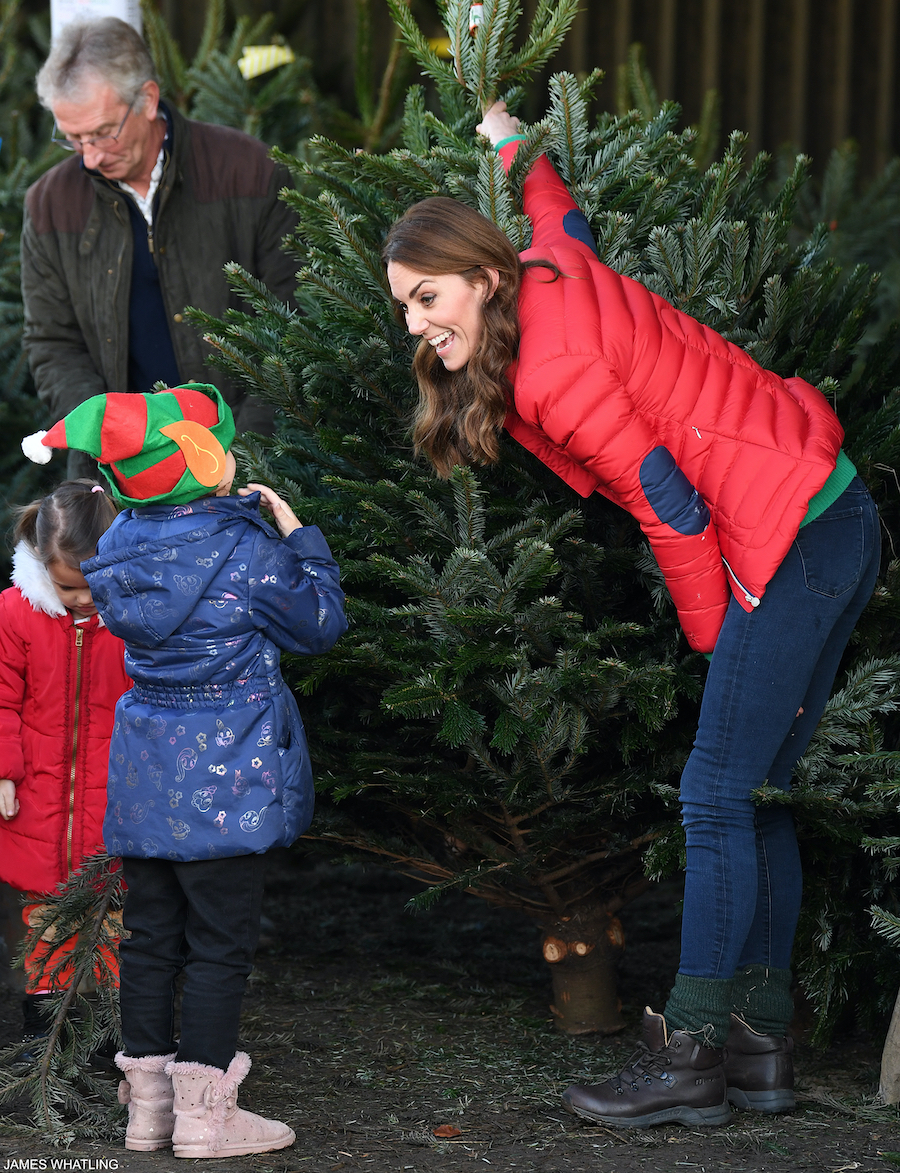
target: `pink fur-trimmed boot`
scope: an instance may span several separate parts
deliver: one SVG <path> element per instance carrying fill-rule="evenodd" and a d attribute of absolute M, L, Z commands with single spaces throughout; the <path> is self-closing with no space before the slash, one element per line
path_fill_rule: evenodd
<path fill-rule="evenodd" d="M 166 1072 L 166 1067 L 175 1058 L 174 1054 L 133 1058 L 119 1052 L 115 1057 L 115 1063 L 126 1076 L 119 1084 L 118 1094 L 119 1102 L 128 1105 L 128 1121 L 125 1138 L 125 1149 L 146 1152 L 171 1147 L 175 1120 L 173 1109 L 173 1087 L 171 1078 Z"/>
<path fill-rule="evenodd" d="M 247 1053 L 237 1052 L 226 1070 L 194 1062 L 169 1062 L 165 1073 L 171 1077 L 174 1090 L 175 1124 L 173 1138 L 174 1156 L 188 1158 L 213 1158 L 260 1153 L 287 1147 L 295 1141 L 295 1133 L 286 1125 L 237 1108 L 237 1089 L 250 1069 L 251 1061 Z"/>

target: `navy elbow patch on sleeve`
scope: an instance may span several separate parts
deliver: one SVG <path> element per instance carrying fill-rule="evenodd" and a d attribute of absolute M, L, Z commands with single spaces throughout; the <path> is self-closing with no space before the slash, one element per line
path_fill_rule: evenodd
<path fill-rule="evenodd" d="M 640 481 L 647 500 L 661 522 L 670 526 L 679 533 L 685 535 L 697 535 L 705 530 L 710 520 L 708 508 L 700 495 L 677 465 L 672 455 L 665 446 L 657 446 L 645 457 L 640 467 Z"/>
<path fill-rule="evenodd" d="M 597 248 L 587 220 L 583 213 L 577 209 L 572 209 L 566 213 L 563 219 L 563 227 L 566 234 L 587 245 L 593 253 L 597 255 Z"/>

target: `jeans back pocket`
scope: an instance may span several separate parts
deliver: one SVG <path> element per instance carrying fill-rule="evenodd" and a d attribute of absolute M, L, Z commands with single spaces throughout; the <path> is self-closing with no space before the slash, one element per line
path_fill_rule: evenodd
<path fill-rule="evenodd" d="M 814 521 L 800 529 L 795 540 L 803 568 L 806 586 L 816 593 L 835 598 L 852 589 L 858 584 L 862 571 L 865 543 L 865 526 L 863 506 L 846 504 L 840 499 Z"/>

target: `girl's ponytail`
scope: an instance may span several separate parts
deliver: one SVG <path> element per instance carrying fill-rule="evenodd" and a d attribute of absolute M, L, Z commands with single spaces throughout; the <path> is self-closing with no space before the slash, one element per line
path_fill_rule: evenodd
<path fill-rule="evenodd" d="M 117 508 L 102 486 L 97 481 L 86 479 L 64 481 L 49 496 L 13 510 L 15 524 L 13 535 L 16 542 L 25 541 L 44 564 L 60 559 L 73 569 L 78 569 L 81 562 L 94 555 L 99 537 L 108 529 L 118 512 Z"/>
<path fill-rule="evenodd" d="M 43 501 L 38 499 L 25 506 L 17 507 L 12 507 L 11 511 L 16 520 L 13 532 L 13 538 L 15 545 L 24 540 L 32 549 L 36 549 L 36 536 L 38 515 Z"/>

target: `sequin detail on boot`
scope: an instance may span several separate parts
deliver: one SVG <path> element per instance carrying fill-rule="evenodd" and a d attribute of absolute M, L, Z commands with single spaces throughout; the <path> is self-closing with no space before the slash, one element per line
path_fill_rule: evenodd
<path fill-rule="evenodd" d="M 723 1125 L 731 1119 L 731 1111 L 727 1100 L 722 1049 L 702 1045 L 689 1033 L 677 1030 L 669 1033 L 664 1017 L 646 1008 L 644 1014 L 642 1047 L 621 1071 L 602 1084 L 593 1086 L 573 1085 L 562 1096 L 568 1110 L 586 1119 L 632 1127 L 645 1127 L 666 1123 L 679 1123 L 695 1126 Z"/>
<path fill-rule="evenodd" d="M 173 1080 L 175 1121 L 173 1148 L 175 1157 L 192 1158 L 215 1158 L 266 1152 L 287 1147 L 296 1140 L 293 1130 L 281 1122 L 266 1119 L 237 1107 L 238 1088 L 250 1069 L 251 1062 L 247 1053 L 237 1052 L 226 1071 L 214 1067 L 192 1062 L 170 1062 L 165 1070 Z"/>
<path fill-rule="evenodd" d="M 795 1106 L 793 1061 L 793 1041 L 790 1037 L 757 1033 L 737 1014 L 732 1014 L 729 1036 L 726 1044 L 725 1067 L 728 1100 L 736 1107 L 774 1114 L 793 1110 Z"/>
<path fill-rule="evenodd" d="M 124 1145 L 127 1150 L 149 1152 L 171 1147 L 174 1125 L 172 1080 L 165 1072 L 166 1065 L 174 1059 L 174 1054 L 134 1058 L 119 1052 L 115 1057 L 115 1064 L 127 1077 L 119 1083 L 118 1094 L 119 1103 L 128 1104 L 128 1120 Z"/>

